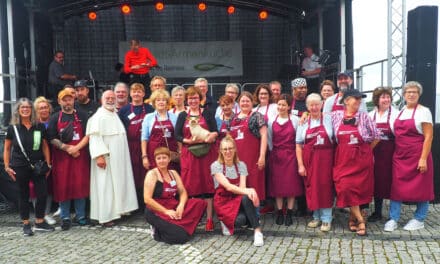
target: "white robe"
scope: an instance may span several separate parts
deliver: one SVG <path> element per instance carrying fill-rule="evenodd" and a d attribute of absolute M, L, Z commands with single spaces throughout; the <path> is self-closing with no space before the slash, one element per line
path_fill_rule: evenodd
<path fill-rule="evenodd" d="M 102 107 L 88 120 L 86 133 L 89 137 L 89 147 L 92 160 L 91 165 L 90 199 L 91 203 L 90 218 L 97 220 L 101 223 L 105 223 L 120 218 L 122 214 L 130 212 L 137 209 L 138 205 L 128 145 L 126 131 L 121 121 L 116 112 L 109 111 Z M 97 167 L 95 159 L 101 155 L 105 155 L 106 165 L 105 169 Z"/>

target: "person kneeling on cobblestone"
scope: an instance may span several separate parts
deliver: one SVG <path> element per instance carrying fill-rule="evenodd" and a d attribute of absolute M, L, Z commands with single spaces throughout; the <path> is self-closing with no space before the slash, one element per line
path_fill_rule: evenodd
<path fill-rule="evenodd" d="M 254 188 L 246 188 L 246 179 L 248 175 L 246 164 L 238 159 L 236 147 L 234 139 L 227 135 L 220 143 L 219 155 L 218 160 L 211 165 L 211 173 L 214 177 L 214 181 L 216 189 L 214 197 L 214 208 L 221 223 L 223 235 L 233 235 L 235 227 L 240 227 L 249 224 L 254 230 L 254 246 L 264 246 L 263 236 L 256 210 L 260 203 L 259 198 Z"/>
<path fill-rule="evenodd" d="M 147 222 L 152 225 L 153 229 L 152 235 L 155 240 L 171 244 L 182 244 L 188 241 L 195 230 L 205 210 L 207 205 L 206 201 L 196 198 L 188 199 L 188 194 L 178 173 L 174 170 L 168 170 L 168 166 L 171 160 L 170 149 L 163 147 L 159 147 L 154 152 L 154 157 L 157 167 L 149 171 L 146 176 L 144 184 L 144 199 L 146 206 L 145 213 Z"/>

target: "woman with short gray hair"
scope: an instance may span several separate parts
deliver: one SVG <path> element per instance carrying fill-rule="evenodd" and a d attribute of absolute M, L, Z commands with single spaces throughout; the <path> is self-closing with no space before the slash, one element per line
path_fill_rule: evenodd
<path fill-rule="evenodd" d="M 428 213 L 429 207 L 429 201 L 434 199 L 433 174 L 433 163 L 431 151 L 433 136 L 433 125 L 432 114 L 428 108 L 419 104 L 419 100 L 423 90 L 419 82 L 410 81 L 403 86 L 403 95 L 407 105 L 401 110 L 392 127 L 395 137 L 395 151 L 393 157 L 393 161 L 390 210 L 390 219 L 385 225 L 384 230 L 390 232 L 395 230 L 398 226 L 400 215 L 402 201 L 412 202 L 416 202 L 417 208 L 412 219 L 404 226 L 404 230 L 412 231 L 424 228 L 424 221 Z"/>

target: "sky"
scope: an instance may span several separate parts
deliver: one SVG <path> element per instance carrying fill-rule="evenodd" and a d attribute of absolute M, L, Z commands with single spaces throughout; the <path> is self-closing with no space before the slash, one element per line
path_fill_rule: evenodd
<path fill-rule="evenodd" d="M 387 57 L 387 0 L 353 0 L 352 4 L 353 10 L 353 30 L 354 52 L 354 67 L 357 68 L 363 65 L 388 58 Z M 381 84 L 380 64 L 376 64 L 378 65 L 365 68 L 363 90 L 366 91 L 373 89 Z M 440 0 L 406 0 L 406 8 L 407 12 L 419 6 L 439 6 Z M 438 81 L 437 79 L 437 93 L 440 93 L 440 66 L 437 62 Z M 387 85 L 386 61 L 384 67 L 384 85 Z M 437 50 L 438 56 L 437 61 L 440 61 L 440 49 Z M 440 46 L 440 34 L 438 34 L 439 39 L 438 43 Z M 393 0 L 399 2 L 399 0 Z"/>

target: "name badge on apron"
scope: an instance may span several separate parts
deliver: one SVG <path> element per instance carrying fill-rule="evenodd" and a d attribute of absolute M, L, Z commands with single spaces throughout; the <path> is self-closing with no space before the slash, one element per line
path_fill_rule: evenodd
<path fill-rule="evenodd" d="M 75 131 L 74 131 L 72 140 L 80 140 L 80 138 L 79 133 L 78 133 Z"/>
<path fill-rule="evenodd" d="M 318 134 L 317 136 L 315 145 L 320 145 L 324 144 L 324 138 L 322 137 Z"/>
<path fill-rule="evenodd" d="M 170 182 L 170 186 L 172 187 L 176 186 L 176 182 L 177 181 L 173 180 L 171 181 Z"/>
<path fill-rule="evenodd" d="M 171 138 L 171 132 L 167 129 L 169 128 L 165 128 L 164 131 L 164 137 L 169 138 Z"/>
<path fill-rule="evenodd" d="M 298 110 L 294 109 L 292 109 L 291 112 L 292 114 L 298 116 L 299 112 Z"/>
<path fill-rule="evenodd" d="M 358 144 L 359 142 L 358 143 L 358 138 L 356 136 L 352 135 L 350 135 L 350 140 L 349 144 Z"/>
<path fill-rule="evenodd" d="M 238 128 L 236 140 L 239 140 L 244 139 L 244 133 L 239 129 Z"/>
<path fill-rule="evenodd" d="M 126 117 L 130 120 L 132 119 L 136 116 L 133 112 L 131 113 Z"/>

